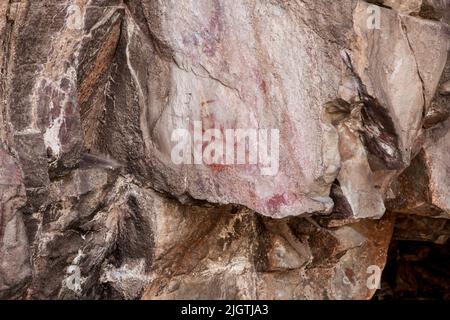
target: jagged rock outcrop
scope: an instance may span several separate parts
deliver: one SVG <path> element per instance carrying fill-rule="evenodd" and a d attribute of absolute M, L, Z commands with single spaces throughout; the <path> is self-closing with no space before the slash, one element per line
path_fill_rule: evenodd
<path fill-rule="evenodd" d="M 376 289 L 366 287 L 371 275 L 369 267 L 375 265 L 382 268 L 386 259 L 387 247 L 392 234 L 393 221 L 390 217 L 379 221 L 366 221 L 340 228 L 324 228 L 312 219 L 294 218 L 278 221 L 260 217 L 250 210 L 231 206 L 216 208 L 182 205 L 157 193 L 126 176 L 118 178 L 114 185 L 110 185 L 106 174 L 93 170 L 74 173 L 73 182 L 67 185 L 57 180 L 51 187 L 56 194 L 65 193 L 43 213 L 40 229 L 36 236 L 34 252 L 35 274 L 28 292 L 28 298 L 125 298 L 172 299 L 195 298 L 276 299 L 369 298 Z"/>
<path fill-rule="evenodd" d="M 450 210 L 450 192 L 448 182 L 450 178 L 450 173 L 449 166 L 446 159 L 450 157 L 450 134 L 449 136 L 450 122 L 449 118 L 450 106 L 449 100 L 445 90 L 446 82 L 450 77 L 450 56 L 441 78 L 439 89 L 424 120 L 424 128 L 429 128 L 421 139 L 422 143 L 418 154 L 411 164 L 398 178 L 391 186 L 392 190 L 396 197 L 388 201 L 390 209 L 397 212 L 406 213 L 410 213 L 438 218 L 443 217 L 448 219 Z"/>
<path fill-rule="evenodd" d="M 390 240 L 443 242 L 448 241 L 450 149 L 449 96 L 450 0 L 371 1 L 285 0 L 195 1 L 111 0 L 5 1 L 0 2 L 0 141 L 0 296 L 8 298 L 76 298 L 175 299 L 193 298 L 280 299 L 370 299 L 377 289 L 376 276 L 385 266 Z"/>

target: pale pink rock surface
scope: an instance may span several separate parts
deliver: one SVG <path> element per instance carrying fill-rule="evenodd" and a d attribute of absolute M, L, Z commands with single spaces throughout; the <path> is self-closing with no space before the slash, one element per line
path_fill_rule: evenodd
<path fill-rule="evenodd" d="M 211 299 L 370 299 L 377 287 L 366 285 L 373 271 L 383 271 L 393 235 L 395 241 L 417 240 L 438 243 L 448 240 L 449 186 L 448 82 L 450 78 L 448 0 L 379 1 L 279 0 L 175 0 L 107 0 L 7 1 L 0 2 L 0 190 L 0 295 L 7 298 L 122 299 L 206 298 Z M 177 129 L 193 130 L 199 120 L 201 134 L 214 127 L 222 134 L 228 129 L 279 129 L 280 158 L 273 175 L 263 174 L 264 165 L 190 164 L 179 165 L 174 162 L 172 134 Z M 380 29 L 371 29 L 370 20 L 379 12 Z M 193 144 L 203 150 L 204 140 Z"/>

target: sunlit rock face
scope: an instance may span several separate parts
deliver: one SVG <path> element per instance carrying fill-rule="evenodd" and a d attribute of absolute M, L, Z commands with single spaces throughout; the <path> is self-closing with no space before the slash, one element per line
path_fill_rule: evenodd
<path fill-rule="evenodd" d="M 423 137 L 418 154 L 414 159 L 409 167 L 392 183 L 391 188 L 396 196 L 388 201 L 388 207 L 392 210 L 403 213 L 409 213 L 438 218 L 444 218 L 448 219 L 450 210 L 449 195 L 449 185 L 450 173 L 449 166 L 446 160 L 450 154 L 450 138 L 449 133 L 450 123 L 448 119 L 450 112 L 450 100 L 446 88 L 450 74 L 450 58 L 444 69 L 439 85 L 438 91 L 431 103 L 424 120 L 424 128 L 428 128 Z"/>
<path fill-rule="evenodd" d="M 231 5 L 218 1 L 177 3 L 177 10 L 170 10 L 172 3 L 154 4 L 145 2 L 129 4 L 117 58 L 124 62 L 111 77 L 121 80 L 111 84 L 116 97 L 106 103 L 113 112 L 106 116 L 107 122 L 102 140 L 122 142 L 101 144 L 102 150 L 130 164 L 143 180 L 152 181 L 155 188 L 169 192 L 184 201 L 192 198 L 215 203 L 239 203 L 270 217 L 282 217 L 315 212 L 330 213 L 333 203 L 329 196 L 332 183 L 338 178 L 355 217 L 379 217 L 384 214 L 383 191 L 375 190 L 377 183 L 385 184 L 391 175 L 408 166 L 418 137 L 421 133 L 423 112 L 431 102 L 446 60 L 448 45 L 448 31 L 443 23 L 400 15 L 393 10 L 381 9 L 379 31 L 370 25 L 371 9 L 367 3 L 346 1 L 337 5 L 319 1 L 286 3 L 246 2 Z M 229 165 L 225 156 L 214 163 L 175 165 L 172 158 L 174 130 L 184 128 L 193 133 L 198 122 L 203 133 L 213 128 L 225 142 L 226 129 L 279 129 L 279 158 L 271 174 L 263 174 L 267 166 L 261 164 Z M 362 128 L 355 137 L 364 141 L 359 148 L 346 155 L 350 160 L 341 160 L 336 129 L 321 120 L 324 104 L 338 97 L 354 102 L 362 90 L 376 105 L 367 104 L 362 113 Z M 202 141 L 193 136 L 189 159 L 195 161 L 196 148 L 201 148 Z M 361 170 L 361 178 L 345 171 Z M 358 82 L 352 93 L 348 88 L 353 80 Z M 359 143 L 350 138 L 350 147 Z M 431 51 L 434 59 L 428 59 Z M 331 14 L 335 19 L 326 19 Z M 374 173 L 383 170 L 391 172 Z"/>
<path fill-rule="evenodd" d="M 369 299 L 378 287 L 373 278 L 383 269 L 392 234 L 401 232 L 402 239 L 444 241 L 445 227 L 421 237 L 424 219 L 449 219 L 449 138 L 450 65 L 447 59 L 450 40 L 449 0 L 376 1 L 280 0 L 205 1 L 100 0 L 14 1 L 0 2 L 0 189 L 0 296 L 10 298 L 84 298 L 167 299 L 171 298 L 302 299 Z"/>

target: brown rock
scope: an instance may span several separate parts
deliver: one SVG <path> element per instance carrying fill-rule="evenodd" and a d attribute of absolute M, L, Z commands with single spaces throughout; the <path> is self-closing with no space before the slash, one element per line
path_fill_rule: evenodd
<path fill-rule="evenodd" d="M 0 298 L 59 299 L 370 299 L 374 294 L 391 246 L 415 245 L 413 259 L 425 260 L 427 247 L 448 244 L 450 131 L 447 82 L 450 77 L 449 50 L 449 0 L 378 1 L 330 0 L 264 1 L 107 0 L 9 1 L 0 2 Z M 394 287 L 408 291 L 403 284 L 421 290 L 413 275 L 424 275 L 425 283 L 437 283 L 432 271 L 417 271 L 403 253 L 390 253 L 390 257 L 406 260 L 398 265 L 412 274 L 399 278 Z M 239 163 L 226 161 L 220 142 L 225 142 L 225 151 L 245 149 Z M 240 137 L 226 135 L 229 130 L 249 129 Z M 177 145 L 176 129 L 185 129 L 180 138 L 190 138 Z M 273 161 L 263 161 L 262 151 L 269 151 Z M 218 143 L 212 153 L 211 140 Z M 175 147 L 186 147 L 180 155 Z"/>
<path fill-rule="evenodd" d="M 2 147 L 0 147 L 0 298 L 11 297 L 19 293 L 21 289 L 25 286 L 30 279 L 31 275 L 29 247 L 22 215 L 21 208 L 25 202 L 25 191 L 22 180 L 22 173 L 17 164 L 9 153 Z"/>

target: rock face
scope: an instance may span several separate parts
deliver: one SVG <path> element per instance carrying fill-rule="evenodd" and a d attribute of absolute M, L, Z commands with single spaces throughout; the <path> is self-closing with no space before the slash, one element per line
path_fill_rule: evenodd
<path fill-rule="evenodd" d="M 19 168 L 9 153 L 1 147 L 0 150 L 0 234 L 0 296 L 13 296 L 26 285 L 31 276 L 30 259 L 30 252 L 25 227 L 20 209 L 26 199 L 24 186 L 22 180 L 22 174 Z"/>
<path fill-rule="evenodd" d="M 0 4 L 0 142 L 0 297 L 39 299 L 67 298 L 180 299 L 190 298 L 235 299 L 370 299 L 376 291 L 393 234 L 397 241 L 448 241 L 450 161 L 450 97 L 449 92 L 450 0 L 375 1 L 281 0 L 200 1 L 102 0 L 4 1 Z M 428 231 L 421 219 L 441 227 Z"/>
<path fill-rule="evenodd" d="M 94 171 L 74 173 L 79 177 L 65 191 L 66 196 L 54 204 L 42 218 L 42 226 L 35 241 L 35 274 L 27 295 L 32 298 L 86 298 L 169 299 L 199 298 L 274 299 L 370 298 L 375 288 L 367 288 L 366 283 L 369 279 L 368 267 L 374 265 L 383 267 L 386 256 L 386 250 L 392 234 L 392 218 L 379 221 L 365 221 L 338 229 L 321 227 L 316 221 L 296 218 L 280 221 L 260 217 L 250 210 L 234 207 L 208 208 L 196 206 L 184 206 L 140 185 L 130 177 L 119 177 L 114 185 L 108 185 L 106 177 Z M 106 201 L 97 212 L 99 198 L 90 194 L 101 194 Z M 62 183 L 58 181 L 52 187 L 58 194 Z M 88 181 L 83 190 L 78 183 L 83 180 Z M 363 262 L 354 260 L 363 255 L 368 255 Z M 298 284 L 293 287 L 289 286 L 293 282 Z"/>

